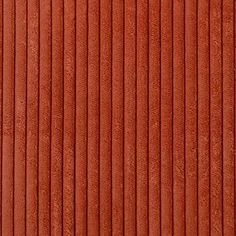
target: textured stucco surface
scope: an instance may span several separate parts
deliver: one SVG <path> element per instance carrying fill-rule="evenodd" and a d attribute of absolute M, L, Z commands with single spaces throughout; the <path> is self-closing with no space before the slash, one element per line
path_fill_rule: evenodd
<path fill-rule="evenodd" d="M 138 235 L 143 236 L 194 235 L 236 235 L 236 200 L 235 130 L 236 118 L 235 73 L 235 0 L 0 0 L 0 172 L 0 227 L 2 236 L 67 235 Z"/>

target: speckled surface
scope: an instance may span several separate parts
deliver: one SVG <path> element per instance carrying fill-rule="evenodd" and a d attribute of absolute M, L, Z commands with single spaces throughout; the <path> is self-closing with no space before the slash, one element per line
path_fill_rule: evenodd
<path fill-rule="evenodd" d="M 2 236 L 67 235 L 116 235 L 139 236 L 198 235 L 236 235 L 236 206 L 235 119 L 236 115 L 235 56 L 235 17 L 236 9 L 235 0 L 0 0 L 0 166 L 0 227 Z"/>

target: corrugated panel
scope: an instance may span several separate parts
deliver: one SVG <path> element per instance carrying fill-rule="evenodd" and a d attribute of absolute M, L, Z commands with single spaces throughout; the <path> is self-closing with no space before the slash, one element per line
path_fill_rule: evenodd
<path fill-rule="evenodd" d="M 235 89 L 235 0 L 36 0 L 0 0 L 0 76 L 1 170 L 0 174 L 1 190 L 1 235 L 149 235 L 235 235 L 236 230 L 235 133 L 236 102 Z"/>

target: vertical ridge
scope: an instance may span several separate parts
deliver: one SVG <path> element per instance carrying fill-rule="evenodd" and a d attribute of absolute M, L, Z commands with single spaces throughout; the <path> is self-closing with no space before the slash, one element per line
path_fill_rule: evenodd
<path fill-rule="evenodd" d="M 52 82 L 51 71 L 51 8 L 50 10 L 51 5 L 50 1 L 46 0 L 40 0 L 39 5 L 40 12 L 39 13 L 39 51 L 40 49 L 39 58 L 39 125 L 39 145 L 38 168 L 38 234 L 41 235 L 49 234 L 50 228 L 50 170 L 51 162 L 50 164 L 51 156 L 51 92 L 52 94 L 51 87 Z"/>
<path fill-rule="evenodd" d="M 112 224 L 111 220 L 112 216 L 112 207 L 111 209 L 112 201 L 112 188 L 111 190 L 112 182 L 112 163 L 111 159 L 112 153 L 112 43 L 112 18 L 111 20 L 112 12 L 112 0 L 107 0 L 103 1 L 100 1 L 100 68 L 100 104 L 100 148 L 100 153 L 99 151 L 100 159 L 100 173 L 99 177 L 100 193 L 100 235 L 111 234 Z"/>
<path fill-rule="evenodd" d="M 75 234 L 75 230 L 73 222 L 74 216 L 74 198 L 73 198 L 75 189 L 74 188 L 74 173 L 75 169 L 74 162 L 74 123 L 75 115 L 74 110 L 75 106 L 74 101 L 74 94 L 75 68 L 75 59 L 74 55 L 75 49 L 74 33 L 75 35 L 74 20 L 75 20 L 74 9 L 75 9 L 74 0 L 65 0 L 64 3 L 64 86 L 64 134 L 63 147 L 64 151 L 63 168 L 63 177 L 64 181 L 63 188 L 63 207 L 64 205 L 63 213 L 63 217 L 64 235 Z"/>
<path fill-rule="evenodd" d="M 223 220 L 222 207 L 222 201 L 223 203 L 222 194 L 222 141 L 223 143 L 222 136 L 222 84 L 222 57 L 221 50 L 222 46 L 221 39 L 221 13 L 221 8 L 222 6 L 221 1 L 213 0 L 210 7 L 211 12 L 210 13 L 210 53 L 211 51 L 210 60 L 210 78 L 211 82 L 210 86 L 211 102 L 210 111 L 211 115 L 210 120 L 211 118 L 211 132 L 210 136 L 211 144 L 210 150 L 211 154 L 211 226 L 212 234 L 223 233 L 222 218 Z"/>
<path fill-rule="evenodd" d="M 88 234 L 94 234 L 99 235 L 100 231 L 100 220 L 99 216 L 100 204 L 100 187 L 99 183 L 100 169 L 100 162 L 99 158 L 100 148 L 100 87 L 99 89 L 100 81 L 100 15 L 100 0 L 89 0 L 89 16 L 88 49 Z"/>
<path fill-rule="evenodd" d="M 129 1 L 125 0 L 125 26 L 124 28 L 125 32 L 124 38 L 125 42 L 124 55 L 124 74 L 124 89 L 125 115 L 124 119 L 125 131 L 124 137 L 125 141 L 124 146 L 124 164 L 125 168 L 124 172 L 125 188 L 125 213 L 124 211 L 125 219 L 125 234 L 136 234 L 136 0 Z"/>
<path fill-rule="evenodd" d="M 136 38 L 137 42 L 137 94 L 136 100 L 137 104 L 137 171 L 137 211 L 137 232 L 143 235 L 148 235 L 148 173 L 148 72 L 148 23 L 148 0 L 143 0 L 141 1 L 137 1 L 137 34 Z"/>
<path fill-rule="evenodd" d="M 37 234 L 37 208 L 38 198 L 37 200 L 38 192 L 37 182 L 38 178 L 38 134 L 38 120 L 39 90 L 39 49 L 39 2 L 35 0 L 29 0 L 28 3 L 28 24 L 27 28 L 28 34 L 28 38 L 27 59 L 28 63 L 27 78 L 27 102 L 28 106 L 27 113 L 27 167 L 26 181 L 27 185 L 26 187 L 27 191 L 26 212 L 27 210 L 26 227 L 26 234 Z"/>
<path fill-rule="evenodd" d="M 148 101 L 149 111 L 149 142 L 148 146 L 149 152 L 149 190 L 149 204 L 148 208 L 149 212 L 149 234 L 154 235 L 160 235 L 160 180 L 159 176 L 160 172 L 160 131 L 159 127 L 160 121 L 160 59 L 160 7 L 160 1 L 153 0 L 149 2 L 149 64 L 149 85 L 148 87 L 149 91 Z"/>
<path fill-rule="evenodd" d="M 14 114 L 15 119 L 14 138 L 15 145 L 14 150 L 14 202 L 14 233 L 25 234 L 25 196 L 25 166 L 26 160 L 25 156 L 26 152 L 26 113 L 26 71 L 27 73 L 26 57 L 26 3 L 21 1 L 15 1 L 15 67 L 15 91 L 14 98 L 15 116 Z"/>
<path fill-rule="evenodd" d="M 199 1 L 198 32 L 198 82 L 198 132 L 199 136 L 198 141 L 198 154 L 199 158 L 198 165 L 198 176 L 199 184 L 198 188 L 199 222 L 198 227 L 200 235 L 209 233 L 209 225 L 210 227 L 209 218 L 210 214 L 209 213 L 209 196 L 210 198 L 209 189 L 209 162 L 210 158 L 209 153 L 209 133 L 210 135 L 209 129 L 210 125 L 209 120 L 210 99 L 209 88 L 210 85 L 209 80 L 209 65 L 209 56 L 209 2 L 204 1 Z"/>
<path fill-rule="evenodd" d="M 185 216 L 184 218 L 185 210 L 185 202 L 184 200 L 185 196 L 184 161 L 185 163 L 184 154 L 184 144 L 185 146 L 184 133 L 185 129 L 184 122 L 184 113 L 185 108 L 184 99 L 184 81 L 185 77 L 184 75 L 185 71 L 184 62 L 184 56 L 185 58 L 184 49 L 185 45 L 184 40 L 184 1 L 177 2 L 173 1 L 173 219 L 173 230 L 174 234 L 184 235 L 185 231 Z"/>
<path fill-rule="evenodd" d="M 3 218 L 2 227 L 2 234 L 13 235 L 14 233 L 14 191 L 14 125 L 14 121 L 15 107 L 14 103 L 15 85 L 14 86 L 15 78 L 15 23 L 15 4 L 14 0 L 10 1 L 4 1 L 4 21 L 3 42 L 5 48 L 3 58 L 3 97 L 6 99 L 3 99 L 3 150 L 2 161 L 3 171 L 2 175 L 3 177 L 2 182 L 3 187 L 2 194 L 2 220 Z"/>
<path fill-rule="evenodd" d="M 234 28 L 233 15 L 234 10 L 233 8 L 234 4 L 232 0 L 225 0 L 222 6 L 222 61 L 223 101 L 223 106 L 222 110 L 223 114 L 223 168 L 223 211 L 224 234 L 229 235 L 234 233 L 234 197 L 234 159 L 235 155 L 234 144 L 234 126 L 235 122 L 234 103 L 234 65 L 234 52 L 233 54 L 234 46 Z"/>
<path fill-rule="evenodd" d="M 186 77 L 186 110 L 185 108 L 186 116 L 186 144 L 185 142 L 186 154 L 186 226 L 187 234 L 197 234 L 197 214 L 198 209 L 197 202 L 197 174 L 198 154 L 197 139 L 197 33 L 196 29 L 197 15 L 196 16 L 197 1 L 192 1 L 186 0 L 186 16 L 185 20 L 186 32 L 186 71 L 185 69 Z"/>
<path fill-rule="evenodd" d="M 76 12 L 77 10 L 76 19 L 76 82 L 75 80 L 76 86 L 76 129 L 76 173 L 76 192 L 76 234 L 81 235 L 87 235 L 87 204 L 88 200 L 87 195 L 87 187 L 88 181 L 87 177 L 88 157 L 88 114 L 88 1 L 84 0 L 79 0 L 81 1 L 76 1 Z"/>
<path fill-rule="evenodd" d="M 62 195 L 63 191 L 62 186 L 63 188 L 63 175 L 62 171 L 63 167 L 63 127 L 63 112 L 64 108 L 63 95 L 63 83 L 64 73 L 63 66 L 64 62 L 63 57 L 64 53 L 63 46 L 63 17 L 64 19 L 63 10 L 63 0 L 52 0 L 52 100 L 51 133 L 51 232 L 49 232 L 53 235 L 62 235 L 63 231 L 62 227 L 63 213 L 62 202 L 63 204 L 63 197 Z"/>
<path fill-rule="evenodd" d="M 124 156 L 123 152 L 124 148 L 124 105 L 124 90 L 123 92 L 124 84 L 124 52 L 123 54 L 124 46 L 124 18 L 121 17 L 124 16 L 124 1 L 113 1 L 112 12 L 112 51 L 112 55 L 111 59 L 112 63 L 112 118 L 112 127 L 111 131 L 112 135 L 112 190 L 112 234 L 117 235 L 124 234 L 124 199 L 124 182 L 123 184 L 124 176 Z"/>
<path fill-rule="evenodd" d="M 161 45 L 162 49 L 161 54 L 162 59 L 161 62 L 161 103 L 161 159 L 161 207 L 162 226 L 161 233 L 165 235 L 168 234 L 173 234 L 173 230 L 172 228 L 173 224 L 172 220 L 173 212 L 172 194 L 173 196 L 172 182 L 173 178 L 172 173 L 172 152 L 173 148 L 172 144 L 173 140 L 172 119 L 173 112 L 172 83 L 172 45 L 172 29 L 173 31 L 172 22 L 172 7 L 173 1 L 169 0 L 167 1 L 162 1 L 161 4 L 162 9 L 161 13 Z"/>

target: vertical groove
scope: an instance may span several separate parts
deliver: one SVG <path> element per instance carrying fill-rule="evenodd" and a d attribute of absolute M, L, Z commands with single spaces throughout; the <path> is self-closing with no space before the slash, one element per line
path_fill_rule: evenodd
<path fill-rule="evenodd" d="M 15 85 L 16 67 L 16 0 L 14 0 L 14 76 L 13 81 L 14 79 L 13 86 L 13 123 L 13 171 L 12 175 L 13 181 L 13 192 L 12 196 L 13 206 L 12 212 L 13 211 L 12 215 L 13 235 L 14 236 L 15 232 L 15 222 L 14 218 L 15 214 L 15 197 L 14 199 L 15 191 L 15 141 L 16 143 L 15 136 L 15 114 L 15 103 L 16 105 L 15 98 L 16 98 L 15 93 L 16 93 L 15 89 Z"/>
<path fill-rule="evenodd" d="M 183 18 L 184 24 L 184 235 L 186 236 L 186 216 L 187 215 L 186 210 L 186 21 L 186 0 L 184 0 L 184 20 Z"/>
<path fill-rule="evenodd" d="M 208 57 L 209 61 L 208 63 L 209 71 L 208 85 L 209 93 L 209 235 L 211 235 L 211 220 L 212 222 L 211 215 L 211 62 L 210 64 L 211 58 L 211 48 L 210 44 L 211 40 L 211 4 L 209 0 L 208 9 L 208 37 L 209 53 Z"/>
<path fill-rule="evenodd" d="M 25 210 L 25 223 L 24 221 L 25 235 L 27 232 L 27 226 L 26 228 L 27 222 L 27 154 L 27 142 L 28 136 L 27 132 L 28 122 L 28 101 L 27 103 L 28 97 L 28 75 L 27 70 L 28 72 L 28 1 L 26 1 L 26 75 L 26 79 L 25 104 Z"/>
<path fill-rule="evenodd" d="M 75 236 L 77 234 L 76 219 L 76 208 L 77 204 L 76 197 L 76 189 L 77 191 L 76 184 L 76 172 L 77 170 L 76 165 L 77 147 L 76 149 L 77 137 L 77 127 L 76 123 L 77 119 L 77 95 L 76 97 L 77 79 L 77 41 L 76 43 L 77 35 L 77 6 L 76 2 L 77 2 L 76 0 L 74 1 L 75 9 L 75 13 L 74 11 L 75 19 L 75 23 L 74 21 L 75 27 L 75 36 L 74 40 L 75 44 L 75 48 L 74 57 L 75 57 L 74 62 L 75 71 L 74 80 L 74 110 L 75 108 L 74 115 L 74 232 Z"/>
<path fill-rule="evenodd" d="M 64 135 L 64 125 L 65 101 L 65 90 L 64 86 L 65 68 L 64 60 L 65 58 L 65 13 L 65 4 L 64 0 L 62 2 L 62 22 L 63 27 L 62 32 L 62 70 L 63 75 L 62 86 L 62 125 L 62 170 L 61 176 L 62 180 L 61 192 L 62 190 L 62 209 L 61 213 L 62 231 L 62 235 L 64 235 L 64 219 L 63 215 L 64 211 Z"/>
<path fill-rule="evenodd" d="M 123 234 L 125 234 L 125 153 L 124 155 L 125 151 L 125 0 L 122 1 L 123 7 L 123 33 L 123 42 L 122 46 L 123 64 L 123 76 L 122 81 L 123 85 L 122 89 L 123 95 L 123 100 L 122 98 L 123 104 L 122 103 L 123 108 L 122 113 L 123 120 L 122 129 L 123 127 L 122 140 L 122 149 L 123 167 L 123 205 Z"/>
<path fill-rule="evenodd" d="M 50 171 L 49 176 L 50 182 L 49 186 L 50 196 L 49 200 L 50 204 L 49 215 L 49 235 L 51 236 L 52 234 L 52 148 L 53 150 L 52 145 L 52 125 L 53 110 L 52 106 L 53 102 L 52 103 L 53 86 L 52 88 L 53 82 L 53 11 L 52 9 L 53 5 L 52 1 L 54 0 L 51 0 L 51 36 L 51 107 L 50 105 L 51 113 L 50 121 L 51 125 L 50 130 L 51 135 L 50 140 L 51 145 L 50 146 Z"/>
<path fill-rule="evenodd" d="M 88 64 L 88 57 L 89 53 L 88 48 L 89 23 L 89 15 L 88 17 L 89 9 L 89 0 L 87 0 L 86 18 L 87 28 L 86 34 L 87 54 L 87 73 L 86 94 L 86 236 L 88 236 L 88 73 L 89 69 Z"/>
<path fill-rule="evenodd" d="M 52 216 L 51 211 L 52 213 L 52 187 L 51 189 L 52 184 L 52 180 L 51 176 L 52 170 L 52 93 L 53 87 L 52 89 L 53 81 L 52 77 L 53 73 L 52 74 L 53 68 L 52 62 L 53 54 L 53 48 L 52 44 L 53 38 L 53 32 L 52 7 L 52 1 L 54 0 L 50 0 L 50 28 L 51 26 L 50 33 L 50 38 L 51 36 L 50 45 L 50 61 L 51 59 L 50 66 L 50 75 L 51 79 L 50 84 L 50 149 L 49 153 L 50 151 L 49 172 L 49 235 L 51 236 L 52 221 L 51 220 Z"/>
<path fill-rule="evenodd" d="M 222 191 L 221 189 L 222 197 L 222 215 L 221 219 L 222 229 L 222 234 L 224 234 L 224 176 L 224 139 L 223 141 L 224 135 L 224 100 L 223 102 L 224 97 L 223 93 L 224 89 L 223 76 L 223 54 L 223 0 L 221 2 L 221 21 L 220 25 L 221 29 L 220 35 L 221 33 L 221 53 L 220 51 L 221 57 L 221 96 L 221 100 L 222 104 L 221 111 L 221 119 L 222 123 L 221 130 L 221 146 L 222 144 L 221 151 L 221 156 L 222 156 L 221 160 L 221 164 L 222 168 L 221 171 Z"/>
<path fill-rule="evenodd" d="M 111 0 L 110 5 L 110 21 L 111 27 L 110 31 L 111 35 L 110 37 L 111 42 L 110 49 L 110 62 L 111 66 L 110 67 L 111 85 L 111 102 L 110 121 L 110 125 L 111 131 L 110 129 L 111 134 L 109 142 L 110 142 L 110 169 L 110 198 L 111 200 L 110 205 L 111 217 L 110 221 L 111 229 L 111 235 L 113 235 L 113 216 L 112 218 L 113 212 L 113 207 L 112 209 L 113 201 L 113 187 L 112 180 L 113 174 L 112 176 L 113 171 L 112 164 L 113 164 L 112 160 L 113 148 L 113 131 L 112 133 L 113 125 L 113 108 L 112 110 L 113 104 L 113 1 Z"/>
<path fill-rule="evenodd" d="M 199 193 L 199 147 L 198 140 L 199 120 L 198 112 L 199 108 L 199 103 L 198 99 L 199 91 L 198 72 L 198 35 L 198 0 L 196 2 L 196 104 L 197 107 L 196 112 L 196 140 L 197 158 L 197 184 L 196 182 L 197 190 L 197 227 L 197 235 L 199 235 L 199 205 L 198 201 Z"/>
<path fill-rule="evenodd" d="M 147 188 L 147 234 L 149 235 L 150 222 L 149 199 L 149 162 L 150 164 L 149 159 L 149 128 L 150 120 L 149 122 L 150 117 L 149 110 L 149 83 L 150 77 L 149 79 L 150 73 L 149 71 L 150 67 L 149 50 L 150 46 L 149 45 L 149 31 L 150 33 L 149 26 L 149 0 L 147 0 L 147 81 L 148 79 L 147 86 L 147 145 L 146 143 L 147 147 L 147 184 L 146 182 Z"/>
<path fill-rule="evenodd" d="M 40 4 L 40 0 L 38 0 L 38 63 L 38 100 L 38 120 L 37 118 L 38 123 L 37 140 L 37 208 L 36 206 L 37 212 L 37 231 L 37 235 L 39 235 L 39 148 L 40 124 L 40 83 L 41 85 L 40 76 L 40 53 L 41 55 L 40 48 L 40 39 L 41 35 L 40 30 L 40 12 L 41 8 Z"/>
<path fill-rule="evenodd" d="M 1 151 L 1 184 L 0 182 L 1 188 L 1 201 L 0 208 L 1 212 L 0 227 L 1 225 L 0 231 L 2 236 L 3 229 L 2 231 L 2 218 L 3 220 L 2 213 L 2 205 L 3 203 L 2 198 L 3 184 L 2 186 L 3 178 L 3 142 L 3 74 L 4 76 L 3 69 L 3 64 L 4 46 L 4 39 L 3 35 L 4 29 L 4 0 L 1 0 L 2 5 L 1 14 L 2 27 L 1 32 L 1 48 L 2 52 L 1 59 L 1 65 L 2 69 L 1 74 L 1 90 L 2 88 L 1 95 Z"/>
<path fill-rule="evenodd" d="M 171 7 L 171 28 L 172 26 L 171 35 L 171 65 L 172 87 L 171 91 L 172 95 L 172 106 L 171 129 L 172 135 L 171 139 L 172 151 L 172 158 L 171 162 L 172 168 L 171 172 L 172 172 L 171 186 L 172 190 L 172 203 L 171 205 L 172 211 L 171 215 L 172 221 L 171 225 L 172 229 L 172 234 L 174 234 L 174 165 L 173 167 L 174 161 L 174 122 L 173 123 L 174 115 L 174 19 L 173 21 L 174 15 L 174 0 L 172 0 Z"/>
<path fill-rule="evenodd" d="M 161 0 L 159 0 L 159 22 L 160 20 L 159 29 L 159 55 L 160 53 L 159 60 L 159 69 L 160 67 L 159 74 L 160 79 L 159 94 L 159 133 L 159 140 L 160 152 L 159 159 L 160 157 L 159 163 L 160 167 L 159 168 L 160 172 L 159 175 L 160 197 L 160 201 L 159 205 L 160 205 L 159 211 L 160 219 L 160 226 L 159 224 L 160 230 L 160 236 L 162 235 L 162 196 L 162 184 L 161 186 L 162 178 L 161 179 L 162 174 L 161 168 L 162 162 L 162 155 L 161 148 L 162 150 L 161 142 L 162 144 L 161 128 L 162 124 L 161 109 L 161 104 L 162 99 L 161 95 L 162 81 L 162 74 L 161 72 L 162 68 L 161 64 L 162 65 L 161 61 L 162 59 L 162 45 L 161 41 L 162 33 L 161 26 L 162 28 L 162 16 L 161 11 L 162 13 L 162 7 Z"/>
<path fill-rule="evenodd" d="M 77 99 L 76 92 L 76 87 L 77 69 L 76 70 L 77 59 L 76 54 L 77 56 L 77 48 L 76 39 L 77 31 L 76 27 L 77 27 L 76 21 L 77 7 L 76 0 L 74 2 L 74 8 L 75 6 L 74 13 L 74 26 L 75 30 L 74 35 L 74 49 L 75 47 L 74 56 L 74 95 L 74 123 L 74 146 L 73 144 L 74 153 L 73 158 L 74 156 L 74 172 L 73 176 L 74 180 L 74 197 L 73 195 L 74 203 L 74 212 L 73 210 L 74 217 L 73 221 L 74 227 L 74 232 L 75 236 L 77 234 L 76 216 L 76 177 L 76 139 L 77 135 L 76 128 L 76 117 L 77 119 L 76 112 L 76 103 Z"/>
<path fill-rule="evenodd" d="M 98 52 L 99 50 L 98 56 L 99 54 L 98 71 L 99 88 L 98 103 L 98 145 L 98 235 L 100 236 L 101 232 L 101 224 L 100 226 L 101 218 L 100 216 L 101 212 L 101 196 L 100 181 L 101 163 L 100 149 L 101 141 L 101 87 L 100 89 L 101 81 L 101 0 L 97 0 L 99 1 L 98 8 L 99 8 L 98 11 L 99 12 L 98 17 L 99 18 L 98 21 L 99 21 L 98 26 L 99 27 L 98 32 L 99 36 L 98 37 Z"/>
<path fill-rule="evenodd" d="M 135 0 L 135 234 L 137 235 L 138 231 L 137 233 L 137 1 L 139 0 Z"/>
<path fill-rule="evenodd" d="M 236 93 L 235 72 L 235 68 L 233 71 L 234 83 L 234 106 L 233 110 L 234 116 L 234 157 L 236 156 L 236 121 Z M 235 212 L 236 206 L 236 179 L 235 181 L 236 175 L 236 162 L 235 157 L 234 160 L 234 234 L 236 234 L 236 216 Z M 235 67 L 235 32 L 235 1 L 233 1 L 233 46 L 234 50 L 233 55 L 233 61 L 234 69 Z"/>

